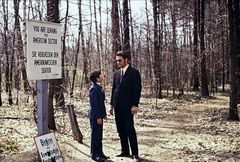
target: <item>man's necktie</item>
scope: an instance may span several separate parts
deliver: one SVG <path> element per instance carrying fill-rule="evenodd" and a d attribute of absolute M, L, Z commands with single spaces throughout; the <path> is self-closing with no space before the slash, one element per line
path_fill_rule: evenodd
<path fill-rule="evenodd" d="M 123 76 L 123 70 L 121 70 L 120 73 L 120 82 L 122 82 Z"/>

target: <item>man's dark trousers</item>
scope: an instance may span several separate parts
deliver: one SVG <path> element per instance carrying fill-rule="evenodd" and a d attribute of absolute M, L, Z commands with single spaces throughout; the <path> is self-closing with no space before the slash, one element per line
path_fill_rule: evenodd
<path fill-rule="evenodd" d="M 117 106 L 115 109 L 115 118 L 117 127 L 117 131 L 118 131 L 121 143 L 122 151 L 122 153 L 127 154 L 129 154 L 129 148 L 128 139 L 131 147 L 132 155 L 138 155 L 138 146 L 136 132 L 134 126 L 133 114 L 130 112 L 126 112 L 122 110 L 118 110 L 121 108 L 118 105 Z"/>

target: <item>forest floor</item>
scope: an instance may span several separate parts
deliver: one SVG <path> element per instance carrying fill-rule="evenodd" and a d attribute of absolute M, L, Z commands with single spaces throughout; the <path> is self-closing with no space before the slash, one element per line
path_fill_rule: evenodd
<path fill-rule="evenodd" d="M 218 94 L 213 97 L 206 98 L 202 98 L 196 95 L 187 94 L 178 99 L 169 99 L 171 98 L 157 99 L 144 97 L 145 95 L 141 98 L 140 111 L 135 117 L 135 127 L 137 131 L 140 156 L 143 162 L 200 162 L 219 161 L 234 162 L 240 161 L 240 130 L 239 122 L 227 121 L 229 96 Z M 33 104 L 22 101 L 21 104 L 9 107 L 6 103 L 0 109 L 0 161 L 5 162 L 29 162 L 36 161 L 37 151 L 34 138 L 37 134 L 37 128 L 33 118 Z M 84 138 L 84 145 L 73 140 L 68 114 L 58 108 L 55 114 L 57 126 L 56 137 L 65 162 L 90 162 L 89 152 L 90 134 L 89 122 L 87 118 L 88 102 L 85 96 L 85 100 L 77 99 L 73 101 L 77 117 L 78 123 Z M 119 158 L 115 157 L 120 151 L 119 139 L 115 127 L 114 117 L 109 115 L 108 120 L 104 125 L 103 148 L 106 155 L 110 156 L 109 162 L 129 162 L 133 160 L 129 158 Z M 108 95 L 106 106 L 109 108 L 109 97 Z"/>

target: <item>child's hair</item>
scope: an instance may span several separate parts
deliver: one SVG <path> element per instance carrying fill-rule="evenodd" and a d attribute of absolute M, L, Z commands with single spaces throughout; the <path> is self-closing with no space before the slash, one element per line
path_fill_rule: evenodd
<path fill-rule="evenodd" d="M 94 83 L 98 82 L 97 81 L 97 77 L 98 79 L 101 73 L 101 71 L 94 71 L 92 72 L 91 72 L 90 76 L 90 80 Z"/>

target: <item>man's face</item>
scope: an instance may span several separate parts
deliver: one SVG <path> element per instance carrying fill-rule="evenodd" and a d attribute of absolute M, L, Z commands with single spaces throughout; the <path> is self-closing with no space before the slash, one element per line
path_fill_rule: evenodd
<path fill-rule="evenodd" d="M 127 59 L 125 59 L 121 56 L 116 56 L 116 62 L 119 68 L 124 68 L 128 63 Z"/>

